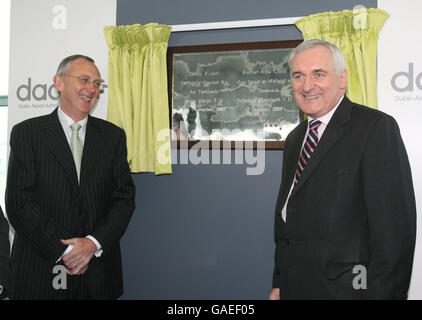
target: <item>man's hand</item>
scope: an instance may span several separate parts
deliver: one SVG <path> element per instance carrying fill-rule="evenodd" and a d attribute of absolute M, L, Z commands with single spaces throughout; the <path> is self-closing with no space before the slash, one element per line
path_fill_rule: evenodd
<path fill-rule="evenodd" d="M 62 259 L 66 267 L 66 272 L 70 275 L 80 275 L 85 273 L 88 268 L 88 264 L 94 255 L 97 250 L 96 246 L 90 239 L 86 238 L 73 238 L 71 239 L 61 240 L 62 243 L 66 245 L 73 245 L 73 249 L 69 253 L 62 257 Z"/>
<path fill-rule="evenodd" d="M 280 300 L 280 289 L 278 288 L 273 288 L 271 292 L 270 291 L 269 300 Z"/>

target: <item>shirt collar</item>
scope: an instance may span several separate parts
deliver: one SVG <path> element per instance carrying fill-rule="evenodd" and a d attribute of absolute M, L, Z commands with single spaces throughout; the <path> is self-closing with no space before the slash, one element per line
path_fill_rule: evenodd
<path fill-rule="evenodd" d="M 64 128 L 69 128 L 75 121 L 68 116 L 62 109 L 61 106 L 59 106 L 58 111 L 58 117 L 60 122 Z M 86 117 L 79 121 L 77 123 L 81 125 L 81 128 L 87 127 L 86 126 L 88 120 L 88 116 L 86 116 Z"/>

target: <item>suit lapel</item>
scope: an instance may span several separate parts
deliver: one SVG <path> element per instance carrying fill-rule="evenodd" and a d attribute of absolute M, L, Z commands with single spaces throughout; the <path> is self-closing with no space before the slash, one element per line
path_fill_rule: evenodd
<path fill-rule="evenodd" d="M 307 129 L 308 123 L 307 119 L 301 123 L 300 123 L 294 135 L 290 137 L 289 145 L 291 145 L 292 150 L 285 150 L 286 156 L 284 159 L 285 163 L 284 165 L 286 169 L 283 178 L 287 183 L 283 183 L 283 188 L 282 192 L 281 203 L 284 205 L 289 193 L 294 177 L 296 169 L 298 164 L 298 160 L 301 150 L 302 143 Z"/>
<path fill-rule="evenodd" d="M 318 144 L 316 149 L 312 155 L 304 169 L 300 178 L 292 193 L 292 196 L 298 191 L 311 175 L 320 162 L 339 138 L 343 135 L 344 131 L 343 125 L 350 120 L 351 105 L 351 101 L 345 96 L 336 111 L 333 115 L 321 139 Z M 296 163 L 296 167 L 299 155 L 299 154 L 297 154 Z M 294 167 L 294 171 L 297 169 Z"/>
<path fill-rule="evenodd" d="M 76 169 L 71 151 L 64 132 L 57 115 L 57 107 L 51 114 L 44 118 L 45 120 L 42 124 L 43 140 L 51 152 L 55 157 L 60 165 L 63 167 L 72 183 L 78 184 L 77 179 Z"/>
<path fill-rule="evenodd" d="M 88 173 L 92 171 L 92 169 L 100 158 L 101 156 L 102 148 L 104 144 L 104 137 L 100 126 L 95 122 L 95 118 L 88 116 L 87 128 L 86 133 L 81 164 L 81 175 L 80 180 L 81 186 L 87 177 Z"/>

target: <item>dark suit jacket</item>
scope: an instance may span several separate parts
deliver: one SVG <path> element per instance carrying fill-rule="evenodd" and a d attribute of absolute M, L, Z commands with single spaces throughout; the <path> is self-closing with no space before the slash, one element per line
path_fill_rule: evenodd
<path fill-rule="evenodd" d="M 0 284 L 3 288 L 3 293 L 0 297 L 1 298 L 5 296 L 5 292 L 8 287 L 8 282 L 7 284 L 8 279 L 9 259 L 10 252 L 9 233 L 9 226 L 7 221 L 3 214 L 2 208 L 0 206 Z"/>
<path fill-rule="evenodd" d="M 12 248 L 11 259 L 10 279 L 11 298 L 24 299 L 54 299 L 87 297 L 77 291 L 89 292 L 89 298 L 112 299 L 122 295 L 122 272 L 119 240 L 125 231 L 135 207 L 134 199 L 135 189 L 127 162 L 126 140 L 124 131 L 109 122 L 89 116 L 81 166 L 80 186 L 78 183 L 76 170 L 70 148 L 58 118 L 57 109 L 51 114 L 27 120 L 16 125 L 12 130 L 10 140 L 10 153 L 6 192 L 6 205 L 9 219 L 16 232 Z M 67 276 L 67 290 L 55 290 L 52 285 L 53 278 L 60 274 L 52 272 L 56 262 L 68 246 L 63 245 L 59 240 L 90 235 L 99 241 L 104 251 L 100 258 L 93 257 L 86 273 L 81 276 Z"/>
<path fill-rule="evenodd" d="M 276 245 L 273 287 L 280 288 L 281 299 L 406 299 L 411 275 L 416 233 L 416 215 L 415 200 L 410 167 L 406 151 L 396 122 L 392 117 L 379 111 L 355 104 L 344 97 L 324 132 L 314 153 L 305 168 L 288 202 L 286 224 L 281 217 L 281 211 L 290 190 L 307 127 L 307 121 L 303 121 L 287 136 L 283 158 L 282 180 L 275 212 L 275 237 Z"/>

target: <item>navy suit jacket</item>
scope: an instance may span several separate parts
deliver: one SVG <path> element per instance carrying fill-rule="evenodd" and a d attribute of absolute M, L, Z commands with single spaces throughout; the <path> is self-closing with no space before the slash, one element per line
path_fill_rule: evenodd
<path fill-rule="evenodd" d="M 84 145 L 79 184 L 72 154 L 57 115 L 57 109 L 50 114 L 26 120 L 16 125 L 12 130 L 10 140 L 10 153 L 6 192 L 6 206 L 9 219 L 16 232 L 12 248 L 10 275 L 9 280 L 11 298 L 22 299 L 52 299 L 82 298 L 115 299 L 123 293 L 121 257 L 119 240 L 125 231 L 135 207 L 135 189 L 127 161 L 126 138 L 123 130 L 106 121 L 89 116 Z M 101 257 L 92 259 L 85 274 L 80 276 L 67 276 L 67 289 L 56 290 L 52 284 L 53 278 L 59 274 L 52 273 L 57 261 L 67 247 L 59 240 L 87 236 L 94 236 L 102 246 L 103 252 Z"/>
<path fill-rule="evenodd" d="M 416 207 L 410 167 L 407 154 L 396 121 L 385 113 L 353 103 L 345 96 L 327 127 L 288 201 L 285 223 L 281 217 L 281 211 L 290 191 L 308 122 L 303 120 L 289 135 L 286 140 L 283 158 L 282 180 L 275 212 L 275 239 L 276 243 L 273 288 L 280 288 L 281 299 L 405 299 L 407 295 L 411 275 L 416 233 Z"/>

